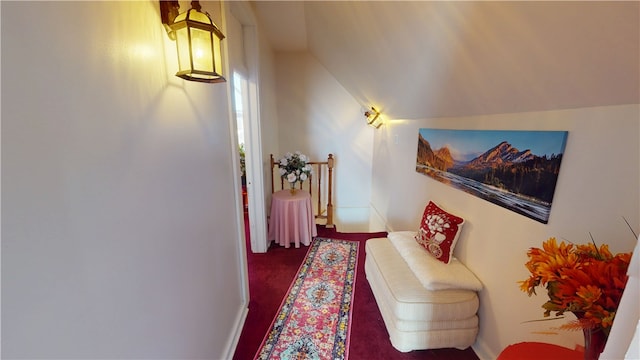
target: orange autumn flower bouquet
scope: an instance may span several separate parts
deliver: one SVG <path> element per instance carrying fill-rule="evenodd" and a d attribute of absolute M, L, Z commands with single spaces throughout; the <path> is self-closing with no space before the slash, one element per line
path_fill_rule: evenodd
<path fill-rule="evenodd" d="M 569 244 L 562 242 L 558 245 L 555 238 L 551 238 L 544 242 L 542 248 L 530 248 L 528 252 L 529 261 L 525 265 L 531 274 L 527 280 L 519 282 L 522 291 L 527 292 L 529 296 L 536 294 L 535 290 L 536 286 L 546 286 L 549 299 L 542 307 L 545 309 L 544 316 L 548 317 L 553 311 L 557 317 L 567 311 L 574 313 L 578 320 L 562 325 L 560 329 L 601 329 L 608 336 L 627 281 L 627 270 L 631 257 L 631 253 L 623 253 L 613 256 L 606 245 L 602 245 L 598 248 L 594 243 L 581 245 Z"/>

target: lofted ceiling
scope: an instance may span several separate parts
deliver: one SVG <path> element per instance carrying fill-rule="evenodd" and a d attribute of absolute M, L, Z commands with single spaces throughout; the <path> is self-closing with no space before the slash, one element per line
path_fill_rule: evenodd
<path fill-rule="evenodd" d="M 391 118 L 412 119 L 520 112 L 634 103 L 640 103 L 640 2 L 554 2 L 370 1 L 256 1 L 253 5 L 274 51 L 308 51 L 363 105 L 375 105 Z"/>
<path fill-rule="evenodd" d="M 254 7 L 262 25 L 261 29 L 266 33 L 266 37 L 270 41 L 272 48 L 276 51 L 302 51 L 307 49 L 307 38 L 304 5 L 304 1 L 254 1 Z"/>

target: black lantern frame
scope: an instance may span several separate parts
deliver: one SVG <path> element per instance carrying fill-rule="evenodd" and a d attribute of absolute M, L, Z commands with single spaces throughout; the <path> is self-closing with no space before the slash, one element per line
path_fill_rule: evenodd
<path fill-rule="evenodd" d="M 177 1 L 160 1 L 160 7 L 162 20 L 168 30 L 169 37 L 176 42 L 179 70 L 175 75 L 186 80 L 209 83 L 225 82 L 227 80 L 222 75 L 222 59 L 221 42 L 225 37 L 212 20 L 208 13 L 202 12 L 199 1 L 191 1 L 191 9 L 178 15 L 179 5 Z"/>

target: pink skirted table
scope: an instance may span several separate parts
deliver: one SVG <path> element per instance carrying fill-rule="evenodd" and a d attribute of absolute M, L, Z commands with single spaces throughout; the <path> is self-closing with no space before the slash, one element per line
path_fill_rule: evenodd
<path fill-rule="evenodd" d="M 282 190 L 272 194 L 271 208 L 268 237 L 269 240 L 274 240 L 280 245 L 289 248 L 292 242 L 297 249 L 302 245 L 309 246 L 313 237 L 317 236 L 317 232 L 315 224 L 314 212 L 311 200 L 310 194 L 304 190 L 298 189 L 295 194 L 291 194 L 289 190 Z"/>

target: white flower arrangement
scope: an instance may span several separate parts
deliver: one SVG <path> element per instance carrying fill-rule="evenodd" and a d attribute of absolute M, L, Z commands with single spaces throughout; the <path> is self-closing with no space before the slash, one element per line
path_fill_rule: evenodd
<path fill-rule="evenodd" d="M 279 161 L 279 174 L 293 186 L 297 182 L 301 183 L 308 179 L 312 172 L 312 166 L 308 164 L 309 158 L 299 151 L 293 153 L 287 152 Z"/>

